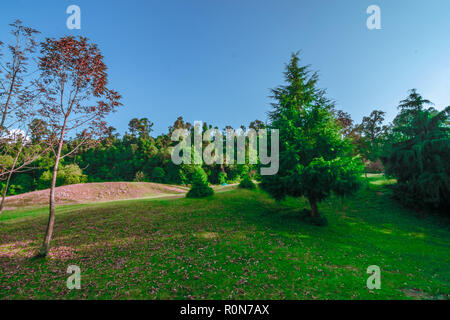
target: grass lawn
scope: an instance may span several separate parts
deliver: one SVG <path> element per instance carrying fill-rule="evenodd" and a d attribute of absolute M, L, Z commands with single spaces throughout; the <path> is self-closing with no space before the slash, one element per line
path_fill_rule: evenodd
<path fill-rule="evenodd" d="M 371 175 L 370 189 L 365 188 L 356 195 L 343 201 L 331 198 L 319 206 L 320 212 L 328 218 L 329 226 L 319 227 L 306 224 L 299 219 L 299 211 L 308 205 L 304 199 L 289 199 L 278 204 L 260 191 L 235 190 L 216 194 L 207 199 L 144 199 L 85 205 L 63 206 L 58 208 L 51 252 L 46 260 L 31 258 L 38 252 L 47 223 L 47 208 L 38 208 L 5 212 L 0 221 L 0 299 L 215 299 L 450 299 L 450 233 L 447 222 L 435 217 L 419 217 L 417 213 L 404 209 L 391 198 L 386 179 Z M 381 269 L 381 290 L 366 289 L 366 270 L 369 265 L 378 265 Z M 66 286 L 67 267 L 73 264 L 81 268 L 81 290 L 68 290 Z"/>

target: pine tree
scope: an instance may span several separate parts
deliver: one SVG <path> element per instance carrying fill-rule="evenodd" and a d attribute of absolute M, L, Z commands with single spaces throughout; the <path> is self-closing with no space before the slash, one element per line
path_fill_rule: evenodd
<path fill-rule="evenodd" d="M 214 194 L 213 188 L 209 187 L 209 186 L 206 173 L 205 172 L 202 168 L 201 166 L 196 166 L 193 175 L 192 174 L 191 188 L 187 194 L 186 197 L 193 198 L 199 198 L 206 197 Z"/>
<path fill-rule="evenodd" d="M 321 224 L 325 221 L 320 216 L 317 205 L 333 192 L 341 197 L 357 190 L 360 184 L 360 177 L 362 170 L 362 163 L 360 159 L 352 156 L 352 146 L 349 140 L 341 134 L 341 127 L 333 116 L 332 111 L 334 107 L 332 102 L 325 97 L 325 91 L 316 88 L 318 78 L 317 73 L 310 74 L 308 66 L 298 66 L 299 59 L 297 54 L 293 54 L 290 63 L 286 66 L 285 77 L 287 85 L 272 89 L 272 97 L 276 102 L 272 104 L 273 110 L 270 114 L 270 128 L 279 129 L 280 143 L 280 150 L 279 154 L 280 166 L 277 174 L 262 176 L 261 187 L 277 200 L 281 200 L 287 196 L 299 197 L 304 196 L 308 198 L 311 207 L 310 218 Z"/>
<path fill-rule="evenodd" d="M 255 183 L 253 181 L 248 173 L 246 173 L 238 186 L 239 188 L 250 189 L 255 189 L 256 187 Z"/>
<path fill-rule="evenodd" d="M 450 132 L 448 124 L 450 112 L 450 106 L 439 112 L 432 107 L 424 108 L 432 102 L 422 98 L 414 88 L 405 100 L 401 101 L 399 106 L 400 112 L 394 120 L 393 132 L 389 138 L 390 143 L 386 147 L 386 155 L 382 158 L 385 165 L 387 173 L 398 179 L 394 189 L 396 197 L 405 205 L 417 208 L 431 207 L 438 208 L 450 207 L 450 200 L 448 196 L 450 189 Z"/>

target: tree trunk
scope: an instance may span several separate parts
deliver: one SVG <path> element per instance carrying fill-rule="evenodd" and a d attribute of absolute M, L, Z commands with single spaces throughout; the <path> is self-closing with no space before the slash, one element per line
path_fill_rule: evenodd
<path fill-rule="evenodd" d="M 57 173 L 60 155 L 59 150 L 57 155 L 52 176 L 52 180 L 50 192 L 49 205 L 49 218 L 48 222 L 45 236 L 43 244 L 40 253 L 40 257 L 46 257 L 48 253 L 51 239 L 53 231 L 55 216 L 55 189 Z"/>
<path fill-rule="evenodd" d="M 5 122 L 6 120 L 6 116 L 8 112 L 8 108 L 11 98 L 11 97 L 13 94 L 15 82 L 16 81 L 17 69 L 13 73 L 12 80 L 11 78 L 10 88 L 9 88 L 7 100 L 5 104 L 2 116 L 0 123 L 0 135 L 2 134 L 5 128 L 4 127 Z"/>
<path fill-rule="evenodd" d="M 42 257 L 46 257 L 48 254 L 53 231 L 55 216 L 55 192 L 57 175 L 59 163 L 61 157 L 61 153 L 63 145 L 65 131 L 67 120 L 67 115 L 66 117 L 62 129 L 57 151 L 56 156 L 55 163 L 52 176 L 52 181 L 50 190 L 49 207 L 49 218 L 48 222 L 45 236 L 44 240 L 39 256 Z"/>
<path fill-rule="evenodd" d="M 317 205 L 316 199 L 311 197 L 308 198 L 310 204 L 311 210 L 311 217 L 314 218 L 319 218 L 320 216 Z"/>
<path fill-rule="evenodd" d="M 3 211 L 7 192 L 7 191 L 9 187 L 10 181 L 15 168 L 16 168 L 17 163 L 21 153 L 23 149 L 23 140 L 22 143 L 18 151 L 13 163 L 13 166 L 12 166 L 7 178 L 6 184 L 2 193 L 2 199 L 0 205 L 0 217 Z"/>
<path fill-rule="evenodd" d="M 12 169 L 11 171 L 8 175 L 8 177 L 4 188 L 2 192 L 2 199 L 0 205 L 0 216 L 2 215 L 5 201 L 7 192 L 9 185 L 12 174 Z"/>

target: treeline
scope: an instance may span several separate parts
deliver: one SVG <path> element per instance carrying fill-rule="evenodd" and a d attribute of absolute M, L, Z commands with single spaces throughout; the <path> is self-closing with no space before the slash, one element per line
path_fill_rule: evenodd
<path fill-rule="evenodd" d="M 89 144 L 83 146 L 69 156 L 61 160 L 56 182 L 56 186 L 79 183 L 90 182 L 124 181 L 151 182 L 174 184 L 190 184 L 194 169 L 194 165 L 175 165 L 171 159 L 171 152 L 176 142 L 171 141 L 171 133 L 176 129 L 194 130 L 193 126 L 179 117 L 169 129 L 167 134 L 163 134 L 156 137 L 151 136 L 153 123 L 146 118 L 129 120 L 128 131 L 122 136 L 117 133 L 115 128 L 109 127 L 105 135 Z M 49 188 L 54 160 L 51 153 L 42 154 L 35 162 L 30 164 L 31 169 L 13 175 L 8 191 L 8 195 L 12 195 L 37 190 Z M 209 183 L 220 184 L 238 181 L 244 172 L 257 176 L 255 165 L 245 164 L 235 164 L 209 165 L 203 164 L 202 168 L 206 172 Z M 41 134 L 44 130 L 32 131 L 24 149 L 30 148 L 41 140 Z M 64 142 L 63 151 L 73 149 L 80 141 L 75 137 Z M 265 127 L 261 121 L 257 120 L 249 124 L 249 128 L 257 129 Z M 203 123 L 203 132 L 214 127 Z M 13 161 L 12 157 L 4 157 L 9 164 Z M 3 188 L 5 181 L 1 181 Z M 207 146 L 204 142 L 203 149 Z M 46 126 L 42 122 L 40 126 Z M 242 135 L 246 131 L 240 131 Z M 244 125 L 240 128 L 245 130 Z"/>
<path fill-rule="evenodd" d="M 396 189 L 398 198 L 408 205 L 419 207 L 425 204 L 440 206 L 448 202 L 450 154 L 450 144 L 448 126 L 449 107 L 440 112 L 432 107 L 427 107 L 431 102 L 422 98 L 416 90 L 411 90 L 409 96 L 399 104 L 399 112 L 392 123 L 385 123 L 385 112 L 375 109 L 359 123 L 354 123 L 349 114 L 339 110 L 334 110 L 333 114 L 343 136 L 349 139 L 353 145 L 355 155 L 360 155 L 364 161 L 366 173 L 384 173 L 398 179 Z M 165 183 L 170 184 L 190 184 L 194 169 L 194 165 L 174 165 L 171 159 L 171 150 L 176 143 L 171 141 L 171 133 L 176 129 L 193 130 L 193 126 L 180 117 L 168 128 L 168 133 L 153 137 L 152 132 L 153 123 L 147 118 L 131 119 L 126 133 L 121 137 L 113 127 L 109 127 L 106 134 L 91 146 L 85 145 L 70 156 L 62 160 L 57 180 L 57 186 L 87 182 L 128 181 Z M 44 154 L 33 163 L 28 171 L 14 174 L 7 194 L 12 195 L 42 189 L 49 188 L 54 161 L 50 154 Z M 224 164 L 202 165 L 210 184 L 219 184 L 237 182 L 248 173 L 256 180 L 260 179 L 257 165 Z M 40 141 L 43 130 L 32 130 L 26 148 L 32 148 L 33 144 Z M 264 122 L 255 119 L 248 127 L 257 130 L 266 126 Z M 69 150 L 79 143 L 75 138 L 66 141 L 63 148 Z M 205 123 L 202 128 L 203 132 L 214 127 Z M 242 125 L 239 132 L 244 133 L 247 127 Z M 227 125 L 224 131 L 232 127 Z"/>

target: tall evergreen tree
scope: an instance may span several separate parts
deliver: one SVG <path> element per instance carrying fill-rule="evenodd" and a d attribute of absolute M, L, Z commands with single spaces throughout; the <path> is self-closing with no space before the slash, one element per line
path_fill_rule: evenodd
<path fill-rule="evenodd" d="M 394 120 L 393 131 L 389 139 L 390 143 L 386 147 L 386 154 L 383 158 L 386 168 L 386 172 L 397 178 L 397 184 L 394 188 L 396 196 L 406 205 L 418 208 L 429 207 L 450 207 L 450 200 L 448 196 L 450 192 L 450 131 L 449 124 L 450 106 L 439 112 L 432 107 L 426 108 L 431 102 L 423 98 L 414 88 L 405 100 L 401 101 L 399 106 L 400 112 Z"/>
<path fill-rule="evenodd" d="M 278 174 L 262 176 L 261 187 L 279 201 L 286 196 L 307 197 L 311 208 L 311 217 L 318 222 L 323 221 L 320 217 L 317 204 L 326 198 L 333 192 L 338 195 L 342 196 L 356 191 L 360 184 L 360 175 L 362 171 L 362 164 L 359 158 L 353 157 L 351 153 L 352 147 L 349 140 L 343 137 L 341 133 L 342 128 L 333 116 L 333 103 L 325 97 L 325 91 L 317 88 L 318 73 L 311 73 L 308 66 L 299 66 L 299 58 L 297 54 L 293 54 L 290 63 L 286 65 L 285 78 L 287 85 L 281 86 L 272 90 L 272 96 L 275 101 L 272 105 L 274 109 L 269 113 L 270 121 L 270 128 L 279 130 L 280 141 L 279 158 L 280 162 Z"/>

